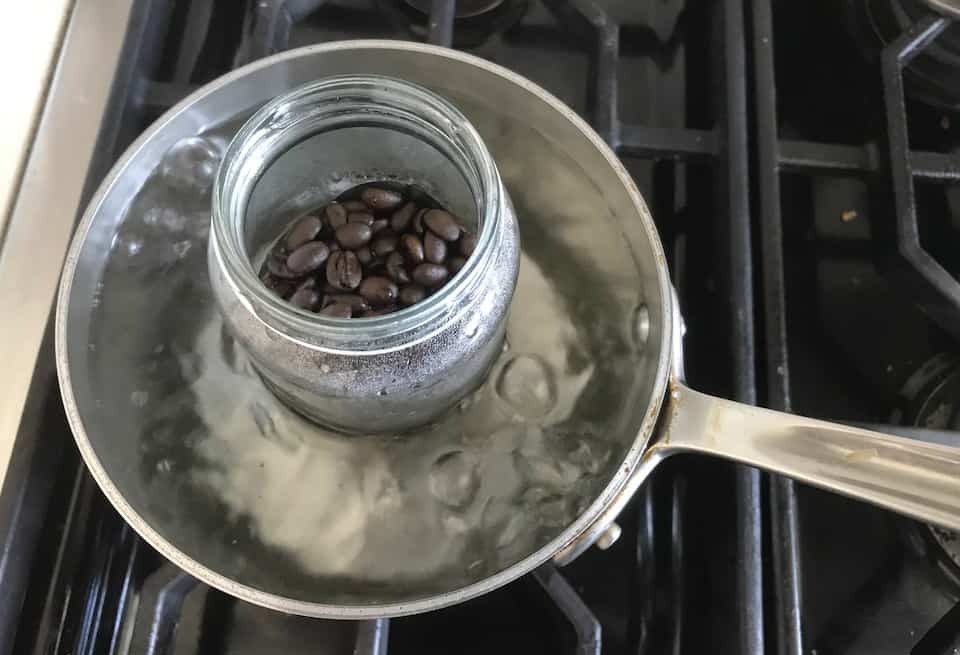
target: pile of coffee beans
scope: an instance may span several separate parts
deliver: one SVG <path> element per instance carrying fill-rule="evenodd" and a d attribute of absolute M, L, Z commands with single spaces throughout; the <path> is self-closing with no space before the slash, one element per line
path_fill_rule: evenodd
<path fill-rule="evenodd" d="M 355 187 L 318 211 L 296 219 L 273 246 L 261 270 L 260 278 L 268 288 L 295 306 L 328 316 L 345 318 L 375 316 L 392 312 L 419 302 L 440 288 L 463 267 L 476 246 L 476 237 L 464 228 L 456 217 L 420 190 L 412 187 L 399 188 L 380 183 Z"/>

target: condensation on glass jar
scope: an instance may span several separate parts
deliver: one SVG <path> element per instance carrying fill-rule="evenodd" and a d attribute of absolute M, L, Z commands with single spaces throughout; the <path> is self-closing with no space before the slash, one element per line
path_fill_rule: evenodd
<path fill-rule="evenodd" d="M 500 349 L 520 263 L 517 220 L 493 160 L 476 131 L 454 106 L 429 90 L 400 80 L 374 76 L 347 76 L 321 80 L 299 88 L 263 107 L 248 120 L 226 150 L 213 188 L 209 270 L 215 296 L 231 335 L 244 347 L 267 385 L 291 407 L 317 422 L 342 431 L 368 433 L 403 431 L 433 420 L 480 384 Z M 475 251 L 458 274 L 428 299 L 394 313 L 375 317 L 344 319 L 322 316 L 296 308 L 266 290 L 256 274 L 272 243 L 293 218 L 327 203 L 357 184 L 382 180 L 417 186 L 452 211 L 478 236 Z"/>

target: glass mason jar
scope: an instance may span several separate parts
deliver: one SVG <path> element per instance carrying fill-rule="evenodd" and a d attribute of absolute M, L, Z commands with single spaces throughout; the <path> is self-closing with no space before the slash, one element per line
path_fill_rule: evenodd
<path fill-rule="evenodd" d="M 295 410 L 323 425 L 342 431 L 364 433 L 403 431 L 432 420 L 478 386 L 501 350 L 508 310 L 519 270 L 519 243 L 516 216 L 492 158 L 475 129 L 451 103 L 424 88 L 395 79 L 373 76 L 348 76 L 324 79 L 301 87 L 265 105 L 245 123 L 227 149 L 214 184 L 208 261 L 214 294 L 231 334 L 246 350 L 255 368 L 274 393 Z M 463 268 L 431 297 L 397 312 L 375 317 L 345 319 L 322 316 L 294 307 L 265 288 L 257 275 L 270 247 L 293 218 L 320 207 L 360 183 L 385 180 L 418 187 L 454 213 L 477 237 L 476 249 Z"/>

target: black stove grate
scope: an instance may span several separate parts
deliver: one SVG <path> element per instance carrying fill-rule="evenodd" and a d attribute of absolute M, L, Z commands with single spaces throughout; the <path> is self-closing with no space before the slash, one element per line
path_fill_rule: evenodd
<path fill-rule="evenodd" d="M 757 384 L 749 145 L 746 19 L 744 0 L 718 0 L 683 7 L 669 38 L 646 33 L 591 0 L 542 0 L 561 30 L 537 43 L 544 49 L 573 42 L 590 56 L 585 108 L 594 127 L 631 168 L 652 161 L 648 194 L 671 257 L 674 281 L 684 310 L 728 318 L 709 330 L 719 335 L 713 368 L 729 372 L 714 379 L 690 366 L 715 392 L 752 403 L 757 401 Z M 547 566 L 517 584 L 530 602 L 523 612 L 540 612 L 556 625 L 557 635 L 544 652 L 662 652 L 714 650 L 758 654 L 764 651 L 763 524 L 760 473 L 744 467 L 723 467 L 720 478 L 729 485 L 732 509 L 706 522 L 718 494 L 700 483 L 725 465 L 668 463 L 640 492 L 623 517 L 623 542 L 607 553 L 588 553 L 563 572 Z M 69 502 L 51 504 L 43 540 L 50 552 L 40 548 L 20 620 L 17 652 L 52 653 L 229 653 L 224 627 L 252 619 L 242 605 L 176 571 L 133 534 L 102 498 L 71 447 L 69 456 L 61 465 Z M 290 46 L 296 26 L 318 10 L 335 12 L 358 37 L 374 35 L 389 1 L 347 0 L 334 8 L 319 0 L 196 0 L 192 2 L 137 1 L 112 105 L 91 179 L 95 185 L 118 154 L 153 119 L 212 77 Z M 672 61 L 689 33 L 702 53 L 690 76 L 687 107 L 669 107 L 695 116 L 676 128 L 620 118 L 623 97 L 646 90 L 624 72 L 624 51 L 631 48 L 660 66 Z M 475 42 L 477 31 L 463 38 L 454 0 L 433 0 L 421 26 L 392 36 L 423 33 L 431 43 L 448 46 Z M 365 622 L 335 637 L 358 653 L 394 653 L 388 633 L 401 640 L 406 626 L 421 625 L 413 619 Z M 591 589 L 590 581 L 605 576 L 628 582 L 624 598 L 609 599 Z M 862 150 L 800 143 L 791 151 L 823 156 L 832 152 L 860 163 Z M 719 559 L 722 572 L 695 573 L 706 552 Z M 505 0 L 504 8 L 511 22 L 529 3 Z M 710 191 L 698 200 L 685 196 L 685 188 L 704 184 Z M 529 28 L 519 25 L 502 38 L 520 40 Z M 730 585 L 704 594 L 704 579 Z M 705 269 L 716 277 L 706 288 L 698 279 Z M 709 264 L 689 264 L 698 252 L 709 255 Z M 508 603 L 497 591 L 485 604 Z M 533 653 L 518 636 L 512 647 Z M 764 247 L 764 280 L 772 267 Z M 773 166 L 785 166 L 783 145 Z M 506 622 L 491 624 L 506 630 L 519 628 Z M 797 571 L 786 557 L 780 569 Z M 705 293 L 717 307 L 703 308 Z M 710 534 L 721 526 L 727 538 Z M 773 529 L 791 533 L 775 520 Z M 714 621 L 701 628 L 705 613 Z"/>
<path fill-rule="evenodd" d="M 910 147 L 904 89 L 903 72 L 913 59 L 931 45 L 951 23 L 950 19 L 935 15 L 929 15 L 911 26 L 905 33 L 884 49 L 882 56 L 882 64 L 890 173 L 892 177 L 896 215 L 896 246 L 918 295 L 916 301 L 942 328 L 956 337 L 960 337 L 960 284 L 921 244 L 914 179 L 925 179 L 946 182 L 960 180 L 960 156 L 937 153 L 912 151 Z"/>
<path fill-rule="evenodd" d="M 787 282 L 791 263 L 785 261 L 785 226 L 781 188 L 781 175 L 862 180 L 871 188 L 878 205 L 894 208 L 871 222 L 875 235 L 866 257 L 880 262 L 885 275 L 903 288 L 901 302 L 918 305 L 944 331 L 956 337 L 960 334 L 960 283 L 921 245 L 916 184 L 921 181 L 945 184 L 960 180 L 960 155 L 911 149 L 904 73 L 910 62 L 948 28 L 950 19 L 929 13 L 884 47 L 876 71 L 884 101 L 876 113 L 883 117 L 883 135 L 860 144 L 844 144 L 787 138 L 797 133 L 783 128 L 778 116 L 777 82 L 775 75 L 774 21 L 777 4 L 771 0 L 752 0 L 751 17 L 753 64 L 751 72 L 755 118 L 756 164 L 753 189 L 759 204 L 758 224 L 762 271 L 764 404 L 775 409 L 792 411 L 791 362 L 788 351 Z M 830 587 L 812 571 L 804 572 L 801 554 L 802 538 L 818 538 L 804 530 L 798 518 L 798 484 L 771 476 L 769 490 L 772 616 L 779 653 L 798 655 L 828 644 L 857 645 L 855 633 L 866 614 L 874 616 L 876 596 L 903 593 L 890 578 L 902 567 L 904 553 L 898 546 L 885 564 L 877 567 L 878 575 L 863 584 L 854 608 L 832 619 L 827 628 L 812 635 L 809 603 L 804 602 L 805 588 Z M 960 630 L 956 605 L 929 629 L 906 625 L 901 636 L 918 653 L 954 652 Z M 857 213 L 850 209 L 841 220 L 853 220 Z M 872 352 L 874 358 L 894 357 L 884 352 Z M 892 363 L 885 372 L 895 373 Z"/>

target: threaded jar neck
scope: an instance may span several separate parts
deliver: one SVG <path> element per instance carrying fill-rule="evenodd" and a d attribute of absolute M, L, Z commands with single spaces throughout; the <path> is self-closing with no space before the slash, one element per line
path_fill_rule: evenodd
<path fill-rule="evenodd" d="M 454 315 L 463 311 L 490 264 L 503 219 L 501 183 L 497 169 L 482 139 L 462 113 L 445 99 L 420 86 L 400 80 L 378 76 L 340 76 L 309 83 L 265 105 L 246 122 L 228 146 L 214 184 L 212 199 L 211 265 L 220 265 L 229 283 L 266 325 L 292 339 L 327 349 L 368 352 L 396 347 L 431 334 Z M 270 168 L 297 146 L 317 136 L 358 127 L 400 133 L 431 148 L 457 172 L 468 190 L 476 220 L 477 246 L 460 273 L 422 302 L 390 314 L 365 318 L 342 319 L 319 315 L 294 307 L 266 289 L 258 277 L 253 252 L 249 252 L 250 232 L 249 210 L 252 196 Z"/>

